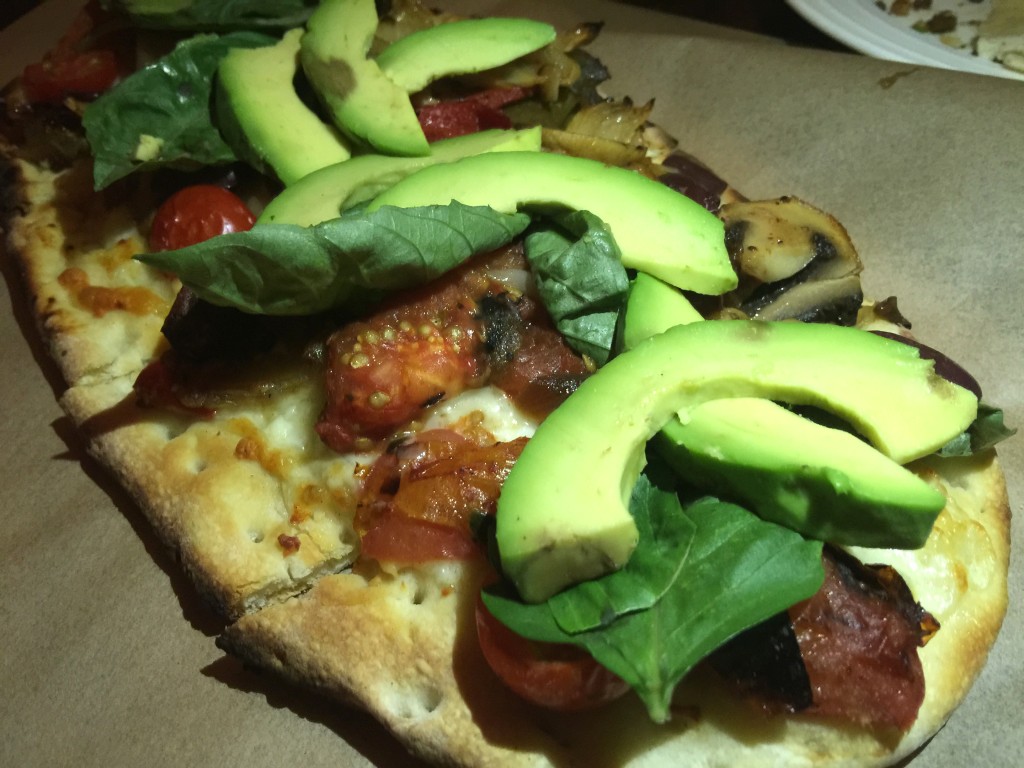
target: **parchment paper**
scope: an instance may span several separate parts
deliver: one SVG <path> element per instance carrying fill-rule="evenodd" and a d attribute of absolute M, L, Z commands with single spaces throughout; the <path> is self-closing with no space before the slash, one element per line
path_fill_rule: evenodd
<path fill-rule="evenodd" d="M 768 44 L 715 39 L 716 29 L 602 3 L 455 3 L 449 5 L 511 14 L 528 12 L 563 23 L 605 18 L 608 22 L 597 50 L 615 75 L 608 91 L 641 101 L 656 96 L 655 118 L 688 148 L 750 196 L 798 195 L 833 213 L 849 230 L 864 260 L 867 293 L 878 299 L 895 293 L 920 338 L 962 362 L 982 383 L 987 401 L 1004 407 L 1009 424 L 1023 426 L 1024 329 L 1019 319 L 1024 291 L 1024 84 Z M 393 766 L 413 764 L 371 719 L 248 671 L 216 649 L 213 639 L 222 625 L 199 601 L 175 562 L 163 551 L 130 501 L 85 454 L 82 443 L 55 402 L 62 385 L 36 339 L 17 277 L 3 261 L 8 291 L 0 291 L 0 499 L 3 551 L 0 568 L 0 765 L 49 766 Z M 949 725 L 910 763 L 914 766 L 1017 766 L 1024 749 L 1019 710 L 1024 697 L 1024 576 L 1019 551 L 1012 560 L 1010 613 L 985 672 Z M 0 74 L 4 81 L 59 34 L 74 3 L 56 0 L 0 36 Z M 1000 447 L 1015 512 L 1021 510 L 1023 436 Z M 1014 522 L 1015 539 L 1024 539 L 1020 514 Z"/>

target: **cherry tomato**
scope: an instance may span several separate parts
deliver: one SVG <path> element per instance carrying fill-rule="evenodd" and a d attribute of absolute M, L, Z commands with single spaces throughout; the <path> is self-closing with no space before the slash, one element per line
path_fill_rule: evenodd
<path fill-rule="evenodd" d="M 514 692 L 531 703 L 547 708 L 563 711 L 576 711 L 596 708 L 623 695 L 630 688 L 626 682 L 599 664 L 584 651 L 574 646 L 534 642 L 517 635 L 494 618 L 487 609 L 482 600 L 478 598 L 476 608 L 477 633 L 483 655 L 497 676 Z"/>
<path fill-rule="evenodd" d="M 202 242 L 218 235 L 251 229 L 256 218 L 243 201 L 229 190 L 213 185 L 196 185 L 184 188 L 173 195 L 162 204 L 156 213 L 149 236 L 150 246 L 154 251 L 173 250 Z"/>
<path fill-rule="evenodd" d="M 90 0 L 79 12 L 61 38 L 45 55 L 41 61 L 28 65 L 22 72 L 22 84 L 26 100 L 33 102 L 59 103 L 69 96 L 86 96 L 103 92 L 112 86 L 121 74 L 131 71 L 127 42 L 110 34 L 97 34 L 111 17 L 95 0 Z"/>
<path fill-rule="evenodd" d="M 40 62 L 28 65 L 23 71 L 22 82 L 27 100 L 33 102 L 59 103 L 67 96 L 99 93 L 108 89 L 119 78 L 118 65 L 114 52 L 107 50 L 94 50 L 64 58 L 47 58 Z"/>
<path fill-rule="evenodd" d="M 479 300 L 507 289 L 487 273 L 515 260 L 510 248 L 476 257 L 429 284 L 397 294 L 370 317 L 339 329 L 328 341 L 327 404 L 315 431 L 332 450 L 344 453 L 369 441 L 386 439 L 433 404 L 480 383 L 486 372 L 486 352 L 480 339 Z"/>

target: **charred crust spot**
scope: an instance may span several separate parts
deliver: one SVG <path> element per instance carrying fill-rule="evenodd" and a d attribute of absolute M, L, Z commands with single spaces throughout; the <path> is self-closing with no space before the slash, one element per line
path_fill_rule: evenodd
<path fill-rule="evenodd" d="M 289 556 L 299 551 L 301 544 L 300 539 L 296 536 L 285 534 L 280 534 L 277 538 L 278 543 L 282 550 L 285 556 Z"/>

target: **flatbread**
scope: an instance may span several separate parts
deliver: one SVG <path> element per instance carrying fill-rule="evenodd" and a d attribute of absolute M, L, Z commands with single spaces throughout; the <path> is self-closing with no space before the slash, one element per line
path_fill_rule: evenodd
<path fill-rule="evenodd" d="M 569 716 L 537 711 L 503 689 L 479 654 L 471 614 L 483 570 L 472 564 L 449 564 L 396 571 L 344 572 L 358 552 L 352 524 L 355 465 L 373 457 L 338 458 L 311 435 L 319 394 L 314 385 L 285 392 L 285 408 L 238 406 L 210 421 L 138 407 L 131 386 L 137 374 L 165 348 L 159 325 L 178 288 L 177 280 L 144 268 L 129 257 L 143 248 L 149 200 L 124 201 L 89 190 L 87 163 L 56 174 L 7 154 L 7 211 L 3 220 L 10 255 L 20 263 L 41 331 L 69 386 L 60 403 L 89 440 L 90 450 L 131 493 L 159 535 L 179 557 L 201 593 L 233 624 L 222 637 L 221 646 L 246 660 L 372 712 L 416 755 L 437 763 L 463 765 L 562 765 L 677 764 L 684 758 L 700 765 L 886 765 L 913 751 L 941 726 L 980 670 L 1005 613 L 1010 516 L 1002 474 L 994 457 L 937 462 L 919 467 L 951 500 L 926 548 L 918 552 L 857 552 L 865 561 L 893 563 L 943 628 L 921 653 L 927 677 L 926 702 L 913 729 L 900 740 L 801 718 L 749 716 L 701 670 L 677 693 L 674 723 L 656 729 L 631 696 L 597 713 Z M 81 295 L 81 281 L 67 279 L 68 269 L 80 269 L 89 285 L 118 290 L 139 287 L 155 298 L 144 313 L 117 308 L 101 313 Z M 290 555 L 282 552 L 278 536 L 299 536 L 303 545 Z"/>

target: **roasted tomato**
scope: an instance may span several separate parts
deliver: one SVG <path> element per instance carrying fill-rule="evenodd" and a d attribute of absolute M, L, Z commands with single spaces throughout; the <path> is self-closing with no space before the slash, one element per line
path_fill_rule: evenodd
<path fill-rule="evenodd" d="M 489 515 L 494 513 L 500 489 L 526 442 L 526 438 L 497 443 L 485 429 L 469 430 L 467 435 L 447 429 L 424 432 L 389 450 L 376 461 L 365 479 L 359 501 L 355 524 L 362 538 L 362 555 L 376 559 L 403 562 L 418 562 L 440 559 L 461 559 L 479 554 L 471 529 L 473 515 Z"/>
<path fill-rule="evenodd" d="M 917 603 L 901 576 L 891 567 L 866 565 L 840 550 L 828 549 L 823 560 L 826 575 L 824 585 L 813 597 L 792 607 L 789 612 L 813 693 L 813 703 L 807 712 L 838 718 L 868 727 L 907 730 L 914 724 L 925 694 L 925 678 L 918 651 L 938 629 L 938 622 Z"/>
<path fill-rule="evenodd" d="M 565 400 L 592 372 L 583 359 L 569 347 L 563 336 L 548 324 L 534 323 L 524 329 L 518 348 L 512 358 L 505 364 L 497 365 L 491 379 L 491 383 L 509 395 L 520 409 L 534 418 L 542 418 L 546 416 Z"/>
<path fill-rule="evenodd" d="M 392 511 L 386 511 L 375 520 L 373 525 L 361 538 L 361 552 L 363 556 L 381 561 L 404 563 L 419 563 L 440 560 L 466 560 L 481 556 L 481 550 L 465 531 L 415 518 L 411 518 Z"/>
<path fill-rule="evenodd" d="M 493 617 L 479 598 L 476 607 L 476 626 L 481 649 L 486 660 L 498 677 L 514 692 L 531 703 L 547 708 L 563 711 L 576 711 L 596 708 L 621 696 L 629 690 L 629 684 L 599 664 L 586 652 L 574 646 L 534 642 L 517 635 Z"/>
<path fill-rule="evenodd" d="M 237 195 L 220 186 L 205 184 L 184 187 L 166 200 L 157 211 L 151 229 L 149 238 L 150 246 L 154 251 L 173 250 L 199 243 L 221 234 L 250 229 L 255 222 L 255 217 L 248 207 Z"/>
<path fill-rule="evenodd" d="M 426 407 L 486 381 L 487 360 L 480 336 L 481 323 L 477 311 L 481 297 L 507 290 L 503 284 L 489 276 L 515 257 L 512 248 L 478 257 L 427 286 L 400 294 L 364 321 L 347 325 L 331 336 L 327 348 L 327 404 L 316 428 L 323 442 L 338 452 L 369 448 L 375 441 L 386 439 L 421 414 Z"/>

